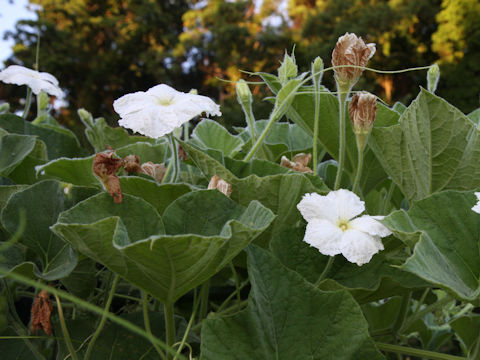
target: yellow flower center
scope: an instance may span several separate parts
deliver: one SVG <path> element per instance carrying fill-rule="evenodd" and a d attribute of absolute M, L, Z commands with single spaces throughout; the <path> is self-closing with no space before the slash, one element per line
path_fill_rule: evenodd
<path fill-rule="evenodd" d="M 344 232 L 349 229 L 349 225 L 348 221 L 342 220 L 340 220 L 337 225 L 338 225 L 339 228 Z"/>

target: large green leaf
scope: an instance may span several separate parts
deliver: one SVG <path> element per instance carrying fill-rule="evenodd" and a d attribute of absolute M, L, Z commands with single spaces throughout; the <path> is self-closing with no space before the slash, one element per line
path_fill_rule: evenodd
<path fill-rule="evenodd" d="M 80 145 L 77 139 L 73 133 L 66 129 L 59 129 L 56 127 L 36 125 L 26 121 L 21 117 L 11 114 L 0 115 L 0 127 L 11 133 L 27 135 L 35 135 L 46 144 L 48 156 L 49 159 L 55 159 L 63 156 L 68 157 L 83 156 L 86 152 Z"/>
<path fill-rule="evenodd" d="M 271 212 L 256 201 L 249 204 L 248 208 L 241 207 L 216 190 L 190 192 L 176 199 L 165 211 L 163 218 L 167 232 L 164 236 L 162 221 L 157 211 L 149 204 L 143 200 L 130 195 L 124 195 L 124 202 L 116 205 L 108 194 L 101 194 L 88 199 L 62 214 L 52 229 L 81 252 L 106 266 L 126 279 L 164 302 L 172 302 L 216 273 L 232 259 L 270 224 L 274 216 Z"/>
<path fill-rule="evenodd" d="M 469 301 L 475 300 L 480 294 L 480 263 L 479 259 L 480 237 L 480 215 L 470 210 L 475 203 L 475 197 L 472 192 L 445 191 L 431 196 L 415 203 L 409 211 L 399 210 L 394 212 L 384 219 L 384 224 L 392 230 L 396 236 L 403 240 L 411 247 L 415 246 L 413 254 L 401 268 L 413 273 L 429 282 L 442 287 L 449 291 L 459 298 Z"/>
<path fill-rule="evenodd" d="M 339 110 L 338 99 L 326 90 L 321 95 L 318 140 L 320 144 L 333 158 L 338 160 L 339 142 Z M 312 87 L 304 87 L 298 93 L 286 114 L 290 119 L 301 127 L 304 131 L 313 136 L 314 122 L 314 96 Z M 364 155 L 364 164 L 360 184 L 365 195 L 378 184 L 387 177 L 385 172 L 373 153 L 367 148 Z M 356 169 L 357 163 L 357 152 L 355 136 L 347 113 L 346 115 L 346 145 L 344 169 L 349 174 L 352 179 Z M 380 104 L 379 103 L 374 127 L 379 127 L 394 124 L 398 121 L 399 115 L 396 111 L 390 109 Z M 274 76 L 269 74 L 261 73 L 262 78 L 266 81 L 271 90 L 276 94 L 279 90 L 279 86 L 278 79 Z"/>
<path fill-rule="evenodd" d="M 15 167 L 19 165 L 22 160 L 29 154 L 31 153 L 35 146 L 36 138 L 32 136 L 13 134 L 7 134 L 0 137 L 0 176 L 8 176 Z"/>
<path fill-rule="evenodd" d="M 220 151 L 226 156 L 232 157 L 242 148 L 243 142 L 241 137 L 230 134 L 223 126 L 212 120 L 208 119 L 203 119 L 194 129 L 190 142 L 199 147 L 205 149 L 212 149 Z"/>
<path fill-rule="evenodd" d="M 148 142 L 143 141 L 139 141 L 132 144 L 126 145 L 122 147 L 115 149 L 115 151 L 118 156 L 123 158 L 129 155 L 136 155 L 139 157 L 140 163 L 144 163 L 150 161 L 154 163 L 165 163 L 170 155 L 170 148 L 168 142 L 159 142 L 152 144 Z"/>
<path fill-rule="evenodd" d="M 480 360 L 480 314 L 470 314 L 468 315 L 459 317 L 449 323 L 454 330 L 457 336 L 462 342 L 465 348 L 467 355 L 469 355 L 468 359 L 475 360 Z"/>
<path fill-rule="evenodd" d="M 385 250 L 375 255 L 370 262 L 360 267 L 348 261 L 340 255 L 336 256 L 333 266 L 327 274 L 326 279 L 320 286 L 321 289 L 348 289 L 358 302 L 364 303 L 404 293 L 412 289 L 428 286 L 428 284 L 412 274 L 399 269 L 394 265 L 399 265 L 404 246 L 398 246 L 398 241 L 384 240 Z M 303 241 L 305 228 L 290 228 L 275 236 L 270 243 L 270 249 L 285 266 L 297 272 L 311 283 L 315 283 L 322 273 L 330 257 L 323 255 L 315 248 L 310 246 Z"/>
<path fill-rule="evenodd" d="M 87 188 L 71 187 L 56 181 L 46 180 L 35 184 L 13 194 L 9 199 L 1 214 L 1 221 L 6 230 L 11 234 L 15 233 L 20 226 L 21 212 L 26 214 L 26 225 L 19 242 L 31 250 L 39 258 L 39 264 L 24 265 L 34 270 L 36 275 L 46 280 L 54 280 L 62 278 L 68 275 L 77 264 L 77 255 L 69 245 L 50 231 L 49 227 L 55 223 L 59 214 L 76 203 L 94 194 L 96 190 Z"/>
<path fill-rule="evenodd" d="M 360 308 L 346 291 L 330 292 L 323 292 L 315 288 L 296 273 L 284 267 L 272 255 L 258 247 L 251 246 L 248 250 L 248 268 L 252 287 L 247 309 L 231 317 L 213 317 L 204 321 L 202 329 L 202 360 L 217 359 L 228 360 L 233 359 L 251 360 L 265 359 L 285 360 L 344 359 L 384 359 L 368 335 L 368 326 Z"/>
<path fill-rule="evenodd" d="M 444 100 L 427 91 L 422 89 L 419 95 L 411 104 L 401 117 L 398 124 L 381 128 L 374 128 L 369 143 L 376 155 L 391 178 L 401 189 L 409 201 L 417 201 L 443 189 L 470 190 L 480 187 L 480 138 L 476 125 L 460 111 Z"/>
<path fill-rule="evenodd" d="M 138 142 L 148 142 L 153 144 L 157 140 L 142 136 L 132 136 L 124 129 L 120 127 L 112 128 L 106 122 L 104 118 L 99 118 L 93 119 L 92 115 L 83 109 L 79 109 L 78 113 L 81 120 L 85 126 L 85 135 L 96 152 L 104 151 L 111 147 L 115 149 Z"/>
<path fill-rule="evenodd" d="M 277 216 L 270 229 L 261 236 L 256 243 L 265 247 L 272 235 L 290 227 L 302 218 L 296 207 L 304 194 L 312 192 L 327 193 L 328 189 L 319 178 L 311 175 L 295 172 L 268 161 L 262 160 L 254 160 L 250 162 L 245 162 L 231 159 L 213 151 L 204 152 L 188 144 L 183 143 L 185 150 L 209 180 L 213 175 L 217 175 L 232 185 L 232 191 L 231 198 L 240 204 L 246 206 L 253 200 L 257 200 L 263 205 L 273 211 Z"/>

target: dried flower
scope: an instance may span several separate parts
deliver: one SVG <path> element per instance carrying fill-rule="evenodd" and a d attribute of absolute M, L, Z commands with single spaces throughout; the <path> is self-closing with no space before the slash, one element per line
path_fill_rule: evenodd
<path fill-rule="evenodd" d="M 123 165 L 125 170 L 128 174 L 139 173 L 143 173 L 143 171 L 140 165 L 139 158 L 137 155 L 127 155 L 123 160 L 124 164 Z"/>
<path fill-rule="evenodd" d="M 313 171 L 307 166 L 311 160 L 312 156 L 311 154 L 299 153 L 293 157 L 292 161 L 289 160 L 286 156 L 282 156 L 280 165 L 284 167 L 289 168 L 296 171 L 306 173 L 313 173 Z"/>
<path fill-rule="evenodd" d="M 147 92 L 137 92 L 125 95 L 114 101 L 113 106 L 115 110 L 121 117 L 118 123 L 122 126 L 152 138 L 157 138 L 170 133 L 176 128 L 188 121 L 204 112 L 208 115 L 221 115 L 219 105 L 215 104 L 210 98 L 203 96 L 180 92 L 164 84 L 150 88 Z"/>
<path fill-rule="evenodd" d="M 180 145 L 182 144 L 178 144 L 177 148 L 178 152 L 178 158 L 184 161 L 188 161 L 188 155 L 184 148 Z"/>
<path fill-rule="evenodd" d="M 208 185 L 208 189 L 216 189 L 228 197 L 230 197 L 230 196 L 232 192 L 232 188 L 231 184 L 230 184 L 216 175 L 214 175 L 211 179 Z"/>
<path fill-rule="evenodd" d="M 316 193 L 305 194 L 303 198 L 297 206 L 303 217 L 308 222 L 304 239 L 307 243 L 316 248 L 324 255 L 334 256 L 341 253 L 347 260 L 360 266 L 369 262 L 373 255 L 384 248 L 380 239 L 391 234 L 389 230 L 379 222 L 384 216 L 371 216 L 365 215 L 358 217 L 365 209 L 364 202 L 354 193 L 345 189 L 341 189 L 322 196 Z"/>
<path fill-rule="evenodd" d="M 43 290 L 37 295 L 34 301 L 31 310 L 31 323 L 30 330 L 33 334 L 42 329 L 48 336 L 52 335 L 52 326 L 51 321 L 52 305 L 50 300 L 50 296 L 47 291 Z"/>
<path fill-rule="evenodd" d="M 123 196 L 121 191 L 120 182 L 117 173 L 120 168 L 123 164 L 123 159 L 114 158 L 114 150 L 109 150 L 103 153 L 97 153 L 95 156 L 92 168 L 94 174 L 99 178 L 103 185 L 105 190 L 108 191 L 113 198 L 115 203 L 121 203 L 123 200 Z"/>
<path fill-rule="evenodd" d="M 363 40 L 352 33 L 347 33 L 340 37 L 337 42 L 332 54 L 332 66 L 340 66 L 351 65 L 365 67 L 368 61 L 374 54 L 376 50 L 374 43 L 366 44 Z M 334 68 L 336 81 L 341 85 L 351 87 L 357 82 L 363 71 L 363 69 L 354 67 L 339 67 L 341 68 Z"/>
<path fill-rule="evenodd" d="M 152 162 L 146 162 L 141 165 L 141 168 L 145 174 L 149 175 L 154 178 L 157 182 L 161 182 L 166 172 L 166 168 L 164 164 L 163 163 L 157 164 L 156 164 Z"/>
<path fill-rule="evenodd" d="M 26 85 L 31 88 L 32 92 L 36 95 L 43 91 L 48 94 L 61 98 L 65 96 L 63 92 L 58 85 L 58 80 L 51 74 L 44 72 L 40 72 L 18 65 L 11 65 L 0 72 L 0 81 L 10 84 L 22 85 Z"/>
<path fill-rule="evenodd" d="M 376 103 L 376 96 L 367 92 L 360 92 L 362 93 L 357 93 L 353 96 L 348 108 L 350 117 L 354 130 L 355 134 L 369 134 L 372 128 L 375 118 L 377 108 Z"/>

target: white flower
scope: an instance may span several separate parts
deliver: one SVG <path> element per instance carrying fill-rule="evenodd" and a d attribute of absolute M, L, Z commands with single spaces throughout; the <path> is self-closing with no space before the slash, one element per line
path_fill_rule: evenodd
<path fill-rule="evenodd" d="M 221 115 L 220 107 L 209 98 L 204 96 L 180 92 L 164 84 L 150 88 L 147 92 L 137 92 L 125 95 L 114 101 L 113 106 L 115 110 L 120 116 L 119 125 L 133 130 L 134 131 L 153 138 L 157 138 L 170 133 L 176 128 L 188 121 L 204 112 L 208 115 Z"/>
<path fill-rule="evenodd" d="M 476 192 L 474 193 L 477 197 L 478 201 L 476 205 L 472 207 L 472 210 L 477 213 L 480 213 L 480 192 Z"/>
<path fill-rule="evenodd" d="M 58 80 L 52 75 L 46 72 L 40 72 L 18 65 L 11 65 L 0 72 L 0 81 L 10 84 L 23 85 L 29 86 L 34 94 L 37 95 L 42 91 L 50 95 L 56 96 L 58 98 L 63 98 L 64 94 L 58 85 Z"/>
<path fill-rule="evenodd" d="M 308 223 L 305 234 L 304 241 L 316 248 L 324 255 L 334 256 L 341 253 L 347 260 L 358 265 L 362 265 L 369 262 L 373 255 L 384 248 L 380 239 L 392 233 L 382 224 L 377 220 L 382 220 L 384 216 L 371 216 L 365 215 L 358 217 L 365 209 L 364 203 L 356 194 L 347 190 L 341 189 L 322 196 L 316 193 L 305 194 L 303 198 L 297 206 L 302 215 Z"/>

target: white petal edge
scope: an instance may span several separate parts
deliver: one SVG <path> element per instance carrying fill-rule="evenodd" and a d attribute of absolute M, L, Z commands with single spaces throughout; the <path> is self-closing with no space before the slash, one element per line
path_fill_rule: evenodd
<path fill-rule="evenodd" d="M 350 228 L 369 234 L 373 236 L 385 237 L 386 236 L 391 235 L 391 231 L 378 220 L 383 220 L 384 216 L 372 216 L 364 215 L 354 219 L 349 222 Z"/>
<path fill-rule="evenodd" d="M 335 216 L 335 212 L 332 212 L 331 207 L 335 204 L 332 204 L 330 199 L 317 193 L 308 193 L 303 196 L 301 201 L 297 204 L 297 208 L 300 212 L 306 221 L 309 222 L 315 219 L 324 219 L 328 220 L 333 223 L 334 223 L 338 220 Z"/>
<path fill-rule="evenodd" d="M 317 248 L 323 255 L 333 256 L 341 253 L 341 240 L 343 233 L 340 228 L 339 228 L 329 221 L 321 219 L 315 219 L 307 224 L 304 240 L 307 243 L 311 246 Z"/>
<path fill-rule="evenodd" d="M 350 262 L 355 263 L 360 266 L 369 262 L 373 256 L 375 254 L 384 249 L 382 242 L 378 236 L 372 236 L 366 233 L 354 229 L 345 231 L 340 243 L 341 254 Z"/>
<path fill-rule="evenodd" d="M 339 190 L 330 192 L 326 197 L 332 205 L 326 211 L 334 213 L 335 218 L 342 220 L 347 221 L 361 214 L 365 210 L 365 206 L 363 201 L 354 193 L 348 190 L 344 189 L 339 189 Z"/>

